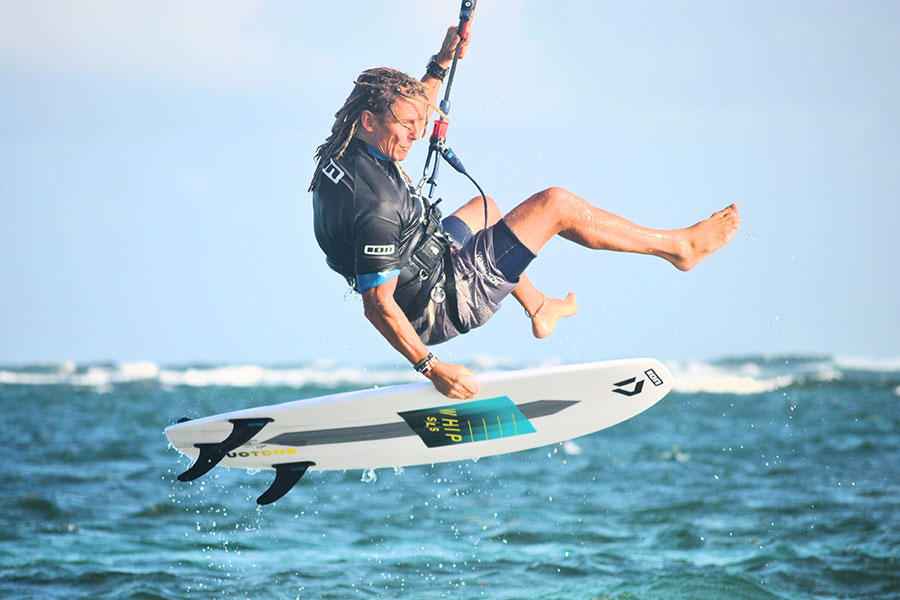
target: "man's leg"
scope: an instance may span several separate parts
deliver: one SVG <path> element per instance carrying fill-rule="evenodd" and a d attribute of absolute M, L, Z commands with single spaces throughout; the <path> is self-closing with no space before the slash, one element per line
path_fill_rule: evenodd
<path fill-rule="evenodd" d="M 623 218 L 593 206 L 578 196 L 562 188 L 551 188 L 533 195 L 505 216 L 504 220 L 520 241 L 536 254 L 555 234 L 589 248 L 655 255 L 663 258 L 680 270 L 689 271 L 702 260 L 731 241 L 741 224 L 737 205 L 733 204 L 691 227 L 673 230 L 654 230 L 639 226 Z"/>
<path fill-rule="evenodd" d="M 519 282 L 512 292 L 512 294 L 531 318 L 533 336 L 540 338 L 548 337 L 553 331 L 559 318 L 571 316 L 577 312 L 577 302 L 575 294 L 571 292 L 563 299 L 549 298 L 534 286 L 526 274 L 522 273 Z M 452 214 L 464 222 L 473 233 L 482 230 L 485 224 L 484 202 L 480 196 L 469 201 Z M 491 197 L 487 197 L 487 226 L 490 227 L 499 221 L 502 215 L 497 205 Z"/>

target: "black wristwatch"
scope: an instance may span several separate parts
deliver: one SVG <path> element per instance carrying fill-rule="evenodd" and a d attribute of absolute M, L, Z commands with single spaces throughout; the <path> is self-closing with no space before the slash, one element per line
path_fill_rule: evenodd
<path fill-rule="evenodd" d="M 447 75 L 448 69 L 440 66 L 436 60 L 436 55 L 433 55 L 429 61 L 426 67 L 426 74 L 442 82 Z"/>

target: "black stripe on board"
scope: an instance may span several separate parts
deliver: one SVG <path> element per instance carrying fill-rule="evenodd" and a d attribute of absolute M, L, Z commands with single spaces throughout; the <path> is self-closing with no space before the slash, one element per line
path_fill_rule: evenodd
<path fill-rule="evenodd" d="M 264 441 L 264 444 L 287 446 L 306 446 L 389 439 L 416 435 L 415 431 L 404 421 L 375 425 L 283 433 Z M 555 414 L 579 402 L 577 401 L 551 400 L 542 400 L 518 405 L 519 410 L 529 419 L 538 418 Z"/>

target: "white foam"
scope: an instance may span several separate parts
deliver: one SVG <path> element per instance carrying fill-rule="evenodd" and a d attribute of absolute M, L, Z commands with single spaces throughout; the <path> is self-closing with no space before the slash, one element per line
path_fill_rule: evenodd
<path fill-rule="evenodd" d="M 377 370 L 346 368 L 324 368 L 320 365 L 291 368 L 267 368 L 256 365 L 241 365 L 204 368 L 190 368 L 186 370 L 163 370 L 160 375 L 160 382 L 169 387 L 183 386 L 196 387 L 218 386 L 227 387 L 283 387 L 299 389 L 308 386 L 331 388 L 349 385 L 370 386 L 415 381 L 417 377 L 416 373 L 389 369 Z"/>
<path fill-rule="evenodd" d="M 35 372 L 34 366 L 23 369 L 0 369 L 0 384 L 29 385 L 67 385 L 104 389 L 114 385 L 141 382 L 155 382 L 166 387 L 276 387 L 301 388 L 312 385 L 327 388 L 334 388 L 351 385 L 362 387 L 415 381 L 420 379 L 416 372 L 392 368 L 376 369 L 336 367 L 331 363 L 318 362 L 307 366 L 278 368 L 270 368 L 251 364 L 202 367 L 161 367 L 153 362 L 142 361 L 110 365 L 91 365 L 79 368 L 73 363 L 43 366 Z"/>
<path fill-rule="evenodd" d="M 862 371 L 885 372 L 896 372 L 900 371 L 900 357 L 884 358 L 841 357 L 837 357 L 834 361 L 835 366 L 842 369 L 850 369 Z"/>
<path fill-rule="evenodd" d="M 750 394 L 770 392 L 793 384 L 795 380 L 793 375 L 764 376 L 759 365 L 750 362 L 730 367 L 724 367 L 701 362 L 690 362 L 686 363 L 670 363 L 666 365 L 673 374 L 675 391 L 686 393 L 713 393 Z"/>
<path fill-rule="evenodd" d="M 38 364 L 17 368 L 0 368 L 0 384 L 25 385 L 73 385 L 108 391 L 114 385 L 137 383 L 157 384 L 167 388 L 180 387 L 283 387 L 297 389 L 313 386 L 327 389 L 358 388 L 422 381 L 421 377 L 411 369 L 394 366 L 368 368 L 341 366 L 333 361 L 320 360 L 297 366 L 269 367 L 254 364 L 166 367 L 147 361 L 136 361 L 117 364 L 79 366 L 70 361 L 53 364 Z M 686 393 L 753 394 L 770 392 L 797 384 L 841 380 L 847 370 L 893 372 L 900 371 L 900 359 L 866 359 L 776 360 L 769 358 L 749 358 L 743 361 L 727 361 L 712 363 L 702 361 L 666 362 L 674 377 L 675 391 Z M 471 362 L 478 373 L 531 366 L 513 363 L 508 359 L 495 360 L 483 356 Z M 558 364 L 559 361 L 548 361 L 542 364 Z"/>

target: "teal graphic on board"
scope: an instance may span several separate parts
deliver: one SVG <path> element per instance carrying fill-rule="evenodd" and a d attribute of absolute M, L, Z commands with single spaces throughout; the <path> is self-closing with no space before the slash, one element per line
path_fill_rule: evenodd
<path fill-rule="evenodd" d="M 497 439 L 536 432 L 534 427 L 517 406 L 506 396 L 426 409 L 398 413 L 421 438 L 428 447 L 436 447 Z"/>

